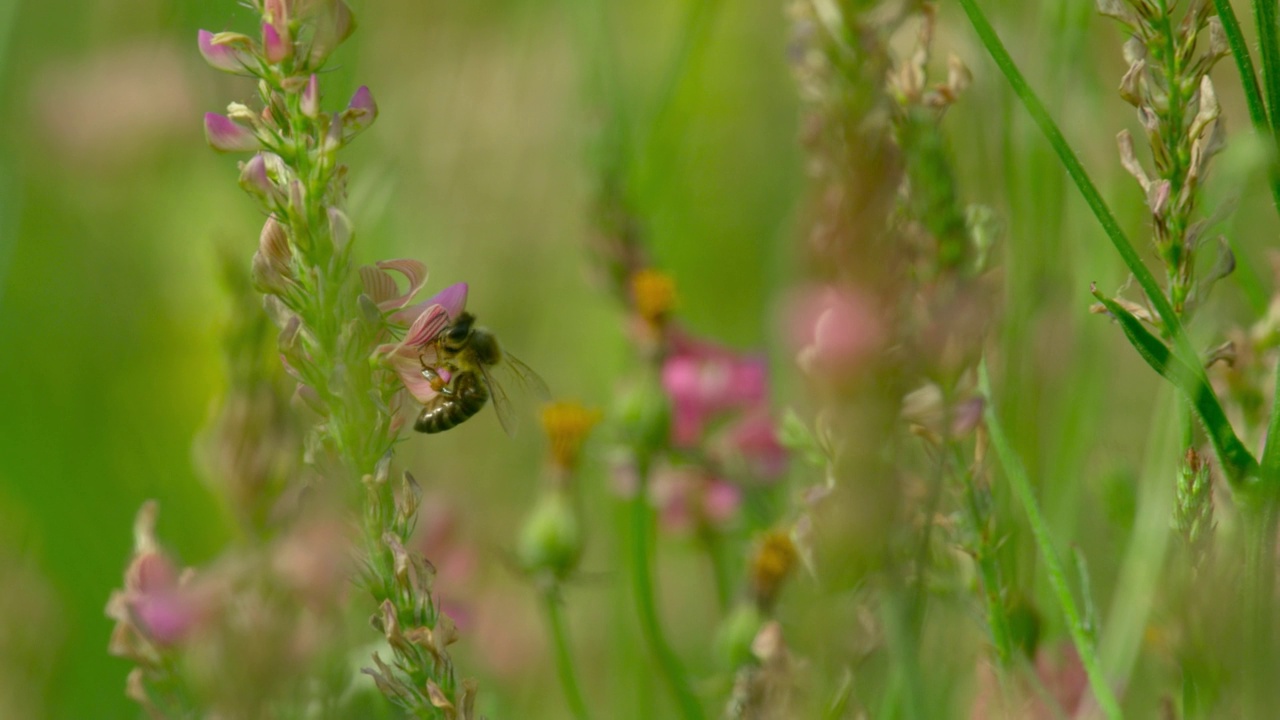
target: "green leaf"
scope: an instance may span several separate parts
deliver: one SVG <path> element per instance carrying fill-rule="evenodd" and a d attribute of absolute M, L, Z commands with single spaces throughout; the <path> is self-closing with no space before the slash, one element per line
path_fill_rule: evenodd
<path fill-rule="evenodd" d="M 1230 483 L 1238 489 L 1248 480 L 1258 476 L 1258 463 L 1234 432 L 1202 369 L 1189 366 L 1173 354 L 1170 348 L 1148 331 L 1142 323 L 1118 303 L 1099 292 L 1096 287 L 1091 287 L 1091 291 L 1117 321 L 1132 345 L 1149 365 L 1174 385 L 1189 401 L 1203 424 Z"/>

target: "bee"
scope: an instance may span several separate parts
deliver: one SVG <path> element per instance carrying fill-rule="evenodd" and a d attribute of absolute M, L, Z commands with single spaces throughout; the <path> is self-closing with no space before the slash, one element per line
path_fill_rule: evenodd
<path fill-rule="evenodd" d="M 422 358 L 422 375 L 438 394 L 425 403 L 414 425 L 415 430 L 425 433 L 438 433 L 454 428 L 475 415 L 491 400 L 501 425 L 508 435 L 514 434 L 515 422 L 510 402 L 503 386 L 494 379 L 492 369 L 502 366 L 522 384 L 543 398 L 551 396 L 545 383 L 531 368 L 509 353 L 504 352 L 491 332 L 475 325 L 475 316 L 464 311 L 449 325 L 442 330 L 435 340 L 435 364 L 429 364 Z"/>

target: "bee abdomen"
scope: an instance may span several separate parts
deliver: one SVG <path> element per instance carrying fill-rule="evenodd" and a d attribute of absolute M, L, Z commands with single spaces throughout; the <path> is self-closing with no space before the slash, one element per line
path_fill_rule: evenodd
<path fill-rule="evenodd" d="M 417 431 L 430 434 L 446 431 L 462 423 L 480 411 L 488 400 L 489 393 L 476 373 L 469 371 L 455 374 L 452 385 L 451 394 L 439 394 L 425 404 L 414 426 Z"/>

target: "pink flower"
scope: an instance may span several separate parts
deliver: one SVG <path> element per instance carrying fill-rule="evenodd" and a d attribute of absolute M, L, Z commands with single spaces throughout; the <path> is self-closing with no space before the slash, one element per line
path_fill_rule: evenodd
<path fill-rule="evenodd" d="M 264 54 L 269 63 L 279 64 L 292 54 L 293 47 L 287 36 L 288 29 L 286 24 L 279 26 L 284 29 L 283 34 L 273 23 L 262 23 L 262 33 Z"/>
<path fill-rule="evenodd" d="M 723 467 L 743 470 L 744 474 L 759 480 L 775 480 L 785 472 L 788 459 L 788 452 L 779 442 L 776 425 L 767 408 L 762 403 L 728 426 L 713 440 L 710 450 L 712 457 Z"/>
<path fill-rule="evenodd" d="M 125 573 L 123 589 L 113 592 L 106 608 L 106 615 L 117 622 L 111 641 L 112 654 L 134 658 L 147 645 L 166 647 L 182 642 L 208 615 L 209 604 L 206 595 L 197 591 L 180 575 L 174 562 L 160 547 L 154 535 L 154 525 L 158 510 L 155 502 L 147 502 L 139 511 L 134 526 L 135 544 L 134 555 Z"/>
<path fill-rule="evenodd" d="M 807 291 L 795 304 L 790 313 L 789 327 L 794 330 L 792 340 L 799 351 L 795 361 L 807 374 L 835 378 L 844 377 L 856 370 L 874 352 L 881 341 L 881 330 L 874 303 L 861 293 L 851 289 L 830 286 Z"/>
<path fill-rule="evenodd" d="M 681 533 L 704 525 L 721 526 L 729 522 L 736 514 L 742 500 L 741 490 L 735 485 L 700 468 L 683 466 L 662 468 L 656 473 L 650 486 L 650 499 L 658 509 L 659 521 L 666 529 Z"/>
<path fill-rule="evenodd" d="M 302 112 L 306 117 L 314 119 L 320 116 L 320 100 L 317 75 L 312 74 L 300 97 L 300 108 Z"/>
<path fill-rule="evenodd" d="M 467 283 L 457 283 L 446 288 L 424 301 L 408 307 L 403 307 L 412 297 L 411 293 L 387 297 L 383 295 L 370 297 L 376 301 L 382 296 L 387 309 L 401 306 L 388 317 L 392 323 L 399 324 L 407 322 L 409 326 L 400 342 L 378 346 L 377 354 L 385 358 L 396 372 L 407 390 L 418 402 L 426 403 L 437 394 L 422 373 L 423 363 L 431 364 L 435 359 L 435 348 L 432 341 L 464 311 L 468 288 Z"/>
<path fill-rule="evenodd" d="M 376 118 L 378 110 L 370 91 L 366 86 L 360 86 L 351 99 L 347 108 L 341 116 L 344 129 L 348 131 L 348 137 L 353 136 L 371 125 Z"/>
<path fill-rule="evenodd" d="M 169 647 L 180 643 L 185 640 L 207 615 L 204 604 L 198 596 L 189 589 L 175 588 L 139 595 L 130 599 L 128 607 L 135 626 L 151 641 L 162 647 Z"/>
<path fill-rule="evenodd" d="M 678 336 L 673 339 L 674 352 L 665 360 L 662 370 L 662 384 L 672 403 L 672 443 L 678 447 L 695 447 L 702 438 L 709 423 L 730 411 L 751 408 L 767 399 L 767 369 L 763 357 L 739 354 L 724 348 L 690 338 Z"/>
<path fill-rule="evenodd" d="M 214 113 L 205 113 L 205 131 L 208 142 L 214 149 L 223 152 L 250 152 L 260 149 L 260 142 L 254 133 L 249 129 L 236 123 L 229 117 Z"/>
<path fill-rule="evenodd" d="M 237 38 L 242 37 L 234 34 L 216 34 L 203 29 L 198 31 L 198 47 L 201 54 L 208 63 L 216 69 L 234 73 L 244 73 L 245 69 L 242 53 L 227 42 L 222 42 L 227 38 Z"/>

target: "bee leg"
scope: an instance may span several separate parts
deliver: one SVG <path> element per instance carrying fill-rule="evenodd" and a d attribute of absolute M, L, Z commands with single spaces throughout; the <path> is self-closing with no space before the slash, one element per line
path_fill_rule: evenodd
<path fill-rule="evenodd" d="M 422 374 L 435 392 L 443 394 L 452 394 L 452 391 L 448 388 L 448 384 L 435 367 L 428 366 L 424 363 L 423 365 Z"/>

